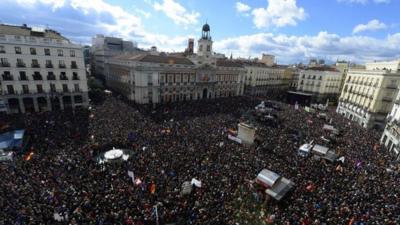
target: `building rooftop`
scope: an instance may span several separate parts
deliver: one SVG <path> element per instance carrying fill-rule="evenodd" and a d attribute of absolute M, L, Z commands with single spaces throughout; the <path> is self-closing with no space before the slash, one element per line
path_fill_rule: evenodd
<path fill-rule="evenodd" d="M 321 66 L 317 67 L 308 67 L 303 69 L 305 70 L 320 71 L 328 71 L 335 72 L 339 72 L 336 68 L 327 66 Z"/>
<path fill-rule="evenodd" d="M 217 66 L 226 67 L 241 67 L 239 68 L 243 67 L 241 63 L 237 61 L 230 60 L 224 59 L 218 59 L 216 64 Z"/>
<path fill-rule="evenodd" d="M 21 26 L 2 24 L 0 24 L 0 35 L 10 35 L 27 36 L 40 37 L 53 39 L 64 40 L 69 42 L 69 40 L 61 35 L 61 34 L 53 30 L 49 29 L 44 29 L 40 28 L 28 27 L 25 23 Z"/>
<path fill-rule="evenodd" d="M 127 54 L 119 55 L 113 58 L 118 59 L 127 60 L 144 62 L 157 63 L 172 64 L 193 65 L 195 65 L 189 59 L 182 57 L 178 57 L 163 55 L 154 55 L 148 53 L 140 54 Z"/>

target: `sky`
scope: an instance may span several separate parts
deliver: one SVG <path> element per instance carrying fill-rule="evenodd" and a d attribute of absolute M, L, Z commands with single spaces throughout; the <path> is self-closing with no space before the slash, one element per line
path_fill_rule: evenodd
<path fill-rule="evenodd" d="M 260 57 L 263 53 L 275 55 L 279 64 L 306 62 L 312 58 L 324 59 L 329 62 L 344 60 L 359 63 L 377 60 L 392 60 L 400 58 L 400 4 L 400 0 L 80 0 L 79 0 L 0 0 L 2 11 L 0 15 L 0 23 L 46 27 L 56 30 L 75 43 L 90 44 L 91 38 L 97 34 L 119 37 L 136 42 L 141 49 L 155 46 L 162 51 L 177 52 L 185 50 L 188 37 L 196 39 L 200 38 L 202 25 L 206 22 L 210 25 L 214 51 L 235 57 Z"/>

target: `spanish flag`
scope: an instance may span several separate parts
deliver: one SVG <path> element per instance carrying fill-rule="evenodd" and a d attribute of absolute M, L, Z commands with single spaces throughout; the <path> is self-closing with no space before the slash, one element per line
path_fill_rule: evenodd
<path fill-rule="evenodd" d="M 156 185 L 152 182 L 150 186 L 150 193 L 153 194 L 155 193 L 156 189 Z"/>

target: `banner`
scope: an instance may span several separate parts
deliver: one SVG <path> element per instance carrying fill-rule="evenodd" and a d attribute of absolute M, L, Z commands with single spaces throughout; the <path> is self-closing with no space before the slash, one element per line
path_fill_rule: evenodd
<path fill-rule="evenodd" d="M 236 142 L 240 144 L 242 143 L 242 140 L 236 137 L 229 134 L 228 135 L 228 139 Z"/>

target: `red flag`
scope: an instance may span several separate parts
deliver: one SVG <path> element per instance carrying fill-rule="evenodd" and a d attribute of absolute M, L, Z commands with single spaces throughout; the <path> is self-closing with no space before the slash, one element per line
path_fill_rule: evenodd
<path fill-rule="evenodd" d="M 310 184 L 306 187 L 307 191 L 312 192 L 313 192 L 315 188 L 313 184 Z"/>
<path fill-rule="evenodd" d="M 150 193 L 153 194 L 155 193 L 156 189 L 156 185 L 153 183 L 151 183 L 150 188 Z"/>

